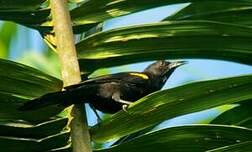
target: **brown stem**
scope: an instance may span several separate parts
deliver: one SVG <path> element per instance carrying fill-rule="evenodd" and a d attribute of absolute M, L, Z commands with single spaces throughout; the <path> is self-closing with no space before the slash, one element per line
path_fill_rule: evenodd
<path fill-rule="evenodd" d="M 81 81 L 79 66 L 76 53 L 76 49 L 74 43 L 74 39 L 72 29 L 71 21 L 68 8 L 67 7 L 67 0 L 50 0 L 52 15 L 57 46 L 57 50 L 59 57 L 61 65 L 62 77 L 65 87 L 66 86 L 78 83 Z M 90 152 L 92 151 L 90 143 L 90 136 L 88 131 L 88 127 L 86 118 L 84 104 L 75 105 L 69 108 L 69 126 L 71 130 L 71 139 L 73 150 L 73 152 Z"/>

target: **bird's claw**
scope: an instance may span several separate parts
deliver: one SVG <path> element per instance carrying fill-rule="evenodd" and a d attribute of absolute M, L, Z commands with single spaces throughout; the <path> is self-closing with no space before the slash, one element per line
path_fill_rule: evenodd
<path fill-rule="evenodd" d="M 123 111 L 128 112 L 127 107 L 128 109 L 129 104 L 126 104 L 122 105 L 122 107 Z"/>

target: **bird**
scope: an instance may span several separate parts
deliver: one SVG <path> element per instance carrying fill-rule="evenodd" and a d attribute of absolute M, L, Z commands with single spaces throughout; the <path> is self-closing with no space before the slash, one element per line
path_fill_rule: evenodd
<path fill-rule="evenodd" d="M 91 107 L 104 113 L 113 114 L 123 109 L 133 102 L 149 94 L 159 90 L 163 87 L 166 82 L 175 70 L 177 68 L 187 63 L 186 61 L 179 61 L 169 62 L 164 60 L 160 60 L 151 64 L 144 69 L 143 72 L 123 72 L 101 76 L 89 79 L 76 84 L 65 87 L 63 91 L 54 92 L 43 95 L 41 97 L 33 99 L 23 104 L 19 109 L 21 111 L 27 111 L 39 109 L 50 105 L 54 105 L 67 107 L 73 104 L 88 103 L 92 106 Z"/>

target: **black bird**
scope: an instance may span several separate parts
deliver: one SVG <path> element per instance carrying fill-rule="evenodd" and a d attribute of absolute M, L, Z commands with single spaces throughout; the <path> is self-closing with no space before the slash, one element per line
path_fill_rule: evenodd
<path fill-rule="evenodd" d="M 33 100 L 29 101 L 22 106 L 20 110 L 24 111 L 29 110 L 33 110 L 56 104 L 57 105 L 66 107 L 72 104 L 83 103 L 89 103 L 92 107 L 105 113 L 114 113 L 120 110 L 124 107 L 137 100 L 153 92 L 160 90 L 166 82 L 167 80 L 176 68 L 186 63 L 185 61 L 168 62 L 163 60 L 154 63 L 150 65 L 142 72 L 125 72 L 102 76 L 90 79 L 77 84 L 66 87 L 64 91 L 49 93 L 42 96 Z"/>

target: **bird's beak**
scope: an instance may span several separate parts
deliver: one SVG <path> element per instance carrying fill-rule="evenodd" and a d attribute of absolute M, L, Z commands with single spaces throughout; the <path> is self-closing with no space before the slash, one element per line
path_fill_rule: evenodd
<path fill-rule="evenodd" d="M 169 67 L 171 69 L 173 69 L 188 63 L 187 61 L 176 61 L 171 63 L 170 62 Z"/>

